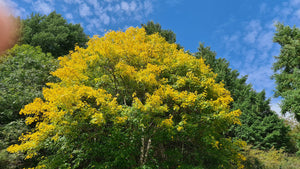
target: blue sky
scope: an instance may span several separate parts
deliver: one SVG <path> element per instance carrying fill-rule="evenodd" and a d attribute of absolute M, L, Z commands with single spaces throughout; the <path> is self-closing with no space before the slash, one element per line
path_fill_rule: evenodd
<path fill-rule="evenodd" d="M 252 84 L 255 90 L 260 91 L 264 89 L 266 90 L 267 97 L 272 97 L 271 106 L 273 110 L 278 112 L 280 99 L 273 98 L 274 81 L 269 78 L 273 73 L 271 69 L 274 60 L 273 56 L 279 55 L 280 47 L 271 41 L 275 31 L 274 23 L 279 22 L 292 26 L 300 26 L 300 0 L 209 0 L 112 0 L 0 0 L 0 5 L 4 5 L 10 8 L 13 14 L 25 18 L 33 12 L 48 14 L 55 9 L 57 13 L 62 14 L 69 22 L 81 24 L 88 35 L 103 35 L 106 30 L 116 30 L 125 29 L 131 26 L 135 27 L 152 20 L 161 24 L 163 29 L 169 29 L 176 33 L 178 42 L 186 49 L 196 53 L 200 41 L 204 43 L 217 53 L 217 57 L 226 58 L 230 63 L 231 68 L 236 69 L 243 75 L 248 75 L 248 83 Z"/>

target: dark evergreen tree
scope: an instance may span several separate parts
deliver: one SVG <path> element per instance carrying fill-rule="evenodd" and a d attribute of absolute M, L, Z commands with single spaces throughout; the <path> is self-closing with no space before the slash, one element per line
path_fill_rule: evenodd
<path fill-rule="evenodd" d="M 230 108 L 235 109 L 239 109 L 243 112 L 240 118 L 242 125 L 237 125 L 232 128 L 228 136 L 240 138 L 246 141 L 250 144 L 254 145 L 254 148 L 267 149 L 274 147 L 278 149 L 280 148 L 284 148 L 288 150 L 292 149 L 290 142 L 290 138 L 288 135 L 289 127 L 285 126 L 283 120 L 279 118 L 277 114 L 270 109 L 270 99 L 266 99 L 265 95 L 265 91 L 257 92 L 253 89 L 251 85 L 246 83 L 247 75 L 239 78 L 239 74 L 237 70 L 232 70 L 229 66 L 229 62 L 222 58 L 216 58 L 216 53 L 210 50 L 210 47 L 206 47 L 201 42 L 198 51 L 195 55 L 198 59 L 201 57 L 205 59 L 205 63 L 209 65 L 214 72 L 217 73 L 217 78 L 218 82 L 223 82 L 226 88 L 230 91 L 234 101 Z"/>
<path fill-rule="evenodd" d="M 22 21 L 22 36 L 20 42 L 22 44 L 28 44 L 34 46 L 40 46 L 44 53 L 50 52 L 53 56 L 57 58 L 57 57 L 65 55 L 69 53 L 69 51 L 74 49 L 75 44 L 77 44 L 81 47 L 85 45 L 88 40 L 87 35 L 83 32 L 83 28 L 78 24 L 67 23 L 66 19 L 65 19 L 59 14 L 54 11 L 47 16 L 38 14 L 33 14 L 28 18 Z"/>

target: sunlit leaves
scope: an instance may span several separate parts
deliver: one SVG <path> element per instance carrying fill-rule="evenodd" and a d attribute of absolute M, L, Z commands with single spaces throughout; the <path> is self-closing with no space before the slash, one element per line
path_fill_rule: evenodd
<path fill-rule="evenodd" d="M 50 160 L 42 160 L 40 164 L 46 163 L 54 168 L 62 167 L 64 162 L 75 168 L 81 168 L 88 167 L 87 163 L 107 166 L 113 168 L 132 168 L 146 165 L 153 166 L 157 165 L 163 168 L 173 167 L 193 161 L 192 165 L 210 165 L 207 159 L 218 161 L 214 165 L 215 167 L 239 164 L 242 157 L 237 153 L 241 146 L 238 141 L 224 138 L 224 134 L 232 124 L 240 124 L 238 117 L 241 111 L 229 111 L 229 104 L 233 101 L 224 85 L 215 82 L 216 75 L 205 65 L 204 61 L 177 49 L 177 45 L 170 44 L 157 34 L 147 35 L 144 29 L 130 27 L 124 32 L 109 31 L 104 37 L 96 37 L 91 38 L 86 49 L 78 47 L 68 55 L 60 58 L 60 67 L 52 74 L 62 80 L 58 83 L 51 83 L 43 91 L 44 100 L 38 98 L 32 103 L 27 105 L 20 113 L 28 115 L 27 123 L 35 124 L 36 127 L 32 133 L 28 133 L 21 137 L 22 143 L 8 148 L 9 152 L 26 151 L 29 158 L 40 154 L 42 149 L 50 149 L 44 145 L 46 143 L 55 150 L 50 158 L 66 154 L 59 163 L 55 163 Z M 73 152 L 79 149 L 86 162 L 82 162 L 82 158 Z M 63 152 L 60 147 L 64 147 Z"/>

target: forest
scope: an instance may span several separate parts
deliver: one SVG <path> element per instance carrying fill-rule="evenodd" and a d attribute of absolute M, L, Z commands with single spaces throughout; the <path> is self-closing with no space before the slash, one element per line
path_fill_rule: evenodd
<path fill-rule="evenodd" d="M 281 114 L 291 114 L 295 118 L 284 118 L 270 109 L 270 98 L 266 98 L 265 91 L 258 92 L 253 89 L 252 85 L 247 83 L 247 76 L 241 76 L 239 72 L 230 68 L 230 63 L 201 41 L 196 53 L 192 53 L 176 42 L 176 34 L 171 30 L 162 29 L 161 25 L 152 21 L 121 31 L 109 31 L 103 36 L 88 37 L 81 25 L 69 23 L 58 13 L 52 11 L 49 15 L 33 14 L 25 19 L 13 18 L 19 27 L 15 30 L 18 38 L 15 45 L 0 54 L 0 169 L 29 168 L 67 168 L 74 169 L 93 168 L 97 169 L 108 168 L 123 168 L 150 169 L 154 168 L 213 169 L 217 168 L 250 169 L 296 169 L 300 167 L 300 29 L 278 23 L 272 41 L 280 45 L 280 54 L 275 57 L 276 61 L 273 66 L 274 73 L 272 77 L 276 83 L 275 97 L 282 97 Z"/>

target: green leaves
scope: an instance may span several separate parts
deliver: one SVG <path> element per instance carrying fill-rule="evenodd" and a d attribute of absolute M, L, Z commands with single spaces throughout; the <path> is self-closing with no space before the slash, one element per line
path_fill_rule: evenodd
<path fill-rule="evenodd" d="M 33 47 L 28 45 L 24 45 L 20 46 L 17 45 L 9 51 L 4 62 L 0 64 L 0 114 L 1 124 L 5 124 L 18 118 L 19 118 L 19 112 L 23 105 L 27 104 L 32 101 L 36 97 L 40 97 L 43 88 L 47 82 L 54 81 L 54 77 L 49 74 L 57 67 L 57 62 L 53 60 L 51 54 L 44 54 L 39 47 Z"/>
<path fill-rule="evenodd" d="M 9 166 L 20 167 L 25 164 L 22 159 L 24 158 L 23 155 L 9 155 L 5 150 L 9 145 L 18 143 L 18 138 L 25 132 L 31 127 L 26 127 L 23 118 L 19 113 L 23 106 L 33 101 L 34 98 L 38 97 L 42 97 L 42 88 L 46 87 L 45 83 L 56 81 L 56 78 L 50 75 L 50 72 L 55 70 L 58 66 L 58 62 L 54 60 L 50 54 L 44 54 L 39 47 L 34 47 L 27 45 L 22 45 L 20 46 L 16 45 L 15 47 L 8 51 L 2 63 L 0 63 L 0 141 L 1 139 L 0 151 L 3 152 L 3 159 L 0 159 L 0 163 L 6 160 L 10 161 L 4 163 Z"/>
<path fill-rule="evenodd" d="M 76 42 L 80 47 L 85 46 L 85 43 L 88 41 L 87 36 L 83 31 L 83 28 L 78 24 L 74 25 L 72 24 L 68 24 L 66 20 L 59 14 L 52 12 L 47 16 L 43 16 L 39 14 L 31 15 L 31 17 L 22 21 L 22 25 L 23 27 L 22 31 L 22 35 L 20 42 L 22 44 L 29 44 L 33 46 L 40 46 L 45 53 L 49 52 L 56 58 L 68 54 L 70 50 L 74 49 Z"/>

